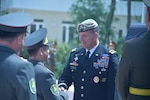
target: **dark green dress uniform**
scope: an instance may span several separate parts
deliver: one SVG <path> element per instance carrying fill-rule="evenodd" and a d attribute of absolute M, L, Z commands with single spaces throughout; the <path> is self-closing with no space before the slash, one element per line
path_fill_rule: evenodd
<path fill-rule="evenodd" d="M 130 41 L 126 42 L 123 48 L 123 52 L 122 57 L 120 62 L 118 71 L 116 79 L 117 86 L 119 90 L 120 94 L 122 98 L 122 100 L 150 100 L 150 63 L 149 59 L 150 55 L 150 31 L 149 31 L 142 37 L 140 37 Z"/>
<path fill-rule="evenodd" d="M 41 61 L 38 59 L 36 59 L 32 58 L 28 60 L 34 65 L 35 75 L 37 90 L 37 100 L 66 100 L 68 99 L 68 95 L 64 92 L 63 91 L 59 91 L 58 86 L 56 83 L 56 79 L 52 71 L 51 71 L 47 68 L 45 66 L 43 61 Z M 33 50 L 35 51 L 39 49 L 40 47 L 45 46 L 49 46 L 49 43 L 47 37 L 46 38 L 47 33 L 47 29 L 46 28 L 42 28 L 32 33 L 25 39 L 25 43 L 24 46 L 27 47 L 28 51 L 29 52 Z"/>
<path fill-rule="evenodd" d="M 2 42 L 0 44 L 0 100 L 36 100 L 36 94 L 35 77 L 34 69 L 32 64 L 22 59 L 17 55 L 16 56 L 16 51 L 11 48 L 7 46 Z M 6 36 L 13 36 L 13 34 L 22 33 L 26 32 L 27 25 L 31 24 L 33 21 L 33 20 L 29 14 L 18 12 L 16 13 L 12 13 L 2 16 L 0 16 L 0 36 L 1 38 Z M 6 38 L 2 38 L 4 39 Z"/>
<path fill-rule="evenodd" d="M 63 72 L 63 73 L 59 79 L 59 85 L 64 87 L 68 89 L 69 86 L 73 83 L 74 83 L 74 89 L 75 87 L 74 95 L 74 99 L 72 100 L 114 100 L 115 81 L 115 78 L 118 61 L 118 57 L 115 52 L 114 54 L 111 53 L 101 45 L 99 44 L 98 46 L 90 58 L 89 59 L 86 55 L 86 51 L 84 48 L 73 50 L 73 51 L 70 55 L 68 63 Z"/>

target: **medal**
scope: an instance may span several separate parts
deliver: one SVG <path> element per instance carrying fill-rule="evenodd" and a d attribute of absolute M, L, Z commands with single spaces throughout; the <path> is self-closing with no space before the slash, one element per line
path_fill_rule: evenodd
<path fill-rule="evenodd" d="M 99 77 L 97 76 L 96 75 L 93 79 L 94 83 L 98 83 L 99 81 Z"/>

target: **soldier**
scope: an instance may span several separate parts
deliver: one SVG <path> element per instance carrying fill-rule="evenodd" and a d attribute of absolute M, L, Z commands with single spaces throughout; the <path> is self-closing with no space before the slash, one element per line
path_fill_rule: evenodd
<path fill-rule="evenodd" d="M 6 15 L 0 16 L 0 80 L 1 78 L 0 87 L 0 100 L 36 100 L 36 94 L 35 75 L 34 70 L 32 64 L 22 59 L 17 55 L 23 46 L 25 35 L 26 37 L 26 32 L 27 26 L 31 25 L 31 24 L 33 21 L 33 19 L 29 14 L 20 12 L 15 12 L 17 13 L 11 13 Z"/>
<path fill-rule="evenodd" d="M 133 40 L 130 40 L 128 41 L 124 44 L 122 57 L 120 62 L 116 78 L 116 81 L 117 87 L 120 93 L 122 100 L 150 100 L 150 63 L 149 59 L 150 55 L 150 30 L 149 32 L 150 26 L 150 0 L 143 0 L 147 8 L 146 18 L 146 22 L 148 29 L 148 31 L 143 35 L 145 36 L 138 37 Z"/>
<path fill-rule="evenodd" d="M 45 61 L 46 63 L 49 52 L 49 43 L 47 38 L 46 37 L 47 33 L 47 29 L 46 28 L 42 28 L 32 33 L 26 38 L 24 46 L 27 47 L 27 51 L 28 51 L 30 58 L 29 56 L 29 60 L 34 66 L 35 74 L 37 90 L 37 100 L 66 100 L 68 99 L 68 95 L 62 91 L 59 91 L 58 87 L 56 83 L 56 78 L 54 76 L 53 72 L 49 70 L 49 69 L 45 67 L 44 63 Z"/>
<path fill-rule="evenodd" d="M 62 90 L 67 89 L 68 89 L 71 84 L 74 83 L 74 87 L 75 91 L 74 92 L 74 96 L 73 100 L 114 100 L 115 80 L 116 70 L 117 68 L 118 58 L 116 54 L 111 53 L 99 43 L 98 36 L 99 31 L 98 28 L 99 27 L 95 20 L 91 19 L 88 19 L 79 24 L 77 29 L 82 46 L 82 48 L 74 49 L 72 51 L 69 58 L 67 65 L 64 70 L 60 78 L 59 79 L 59 86 Z"/>

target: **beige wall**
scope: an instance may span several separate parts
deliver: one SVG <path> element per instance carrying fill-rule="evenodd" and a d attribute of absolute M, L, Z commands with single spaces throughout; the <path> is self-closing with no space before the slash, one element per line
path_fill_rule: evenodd
<path fill-rule="evenodd" d="M 34 19 L 43 19 L 44 20 L 44 25 L 48 29 L 48 39 L 50 39 L 50 40 L 57 40 L 58 43 L 61 43 L 62 42 L 62 34 L 64 33 L 62 31 L 64 30 L 62 29 L 62 23 L 63 21 L 70 21 L 71 22 L 71 18 L 67 12 L 46 11 L 44 10 L 44 11 L 43 10 L 31 10 L 31 9 L 11 9 L 11 12 L 14 12 L 14 11 L 24 11 L 24 12 L 27 12 L 30 13 L 34 17 Z M 118 34 L 116 34 L 116 33 L 119 33 L 119 30 L 122 30 L 123 33 L 122 32 L 123 36 L 126 36 L 127 33 L 127 28 L 126 28 L 126 25 L 127 25 L 127 17 L 126 16 L 119 16 L 120 15 L 114 17 L 117 17 L 120 20 L 116 22 L 113 22 L 112 26 L 115 27 L 116 33 L 115 34 L 116 34 L 116 37 L 118 37 Z"/>
<path fill-rule="evenodd" d="M 62 22 L 65 21 L 71 21 L 71 18 L 70 18 L 68 13 L 64 12 L 59 12 L 49 11 L 35 10 L 19 9 L 14 9 L 9 12 L 19 11 L 23 11 L 31 14 L 34 18 L 35 19 L 43 19 L 44 21 L 44 25 L 48 30 L 48 39 L 53 40 L 57 40 L 60 44 L 62 41 L 62 32 L 63 34 L 62 29 Z"/>

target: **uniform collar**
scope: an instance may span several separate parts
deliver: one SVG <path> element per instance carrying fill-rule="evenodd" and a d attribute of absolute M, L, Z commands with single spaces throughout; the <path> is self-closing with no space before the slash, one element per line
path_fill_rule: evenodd
<path fill-rule="evenodd" d="M 91 57 L 91 56 L 94 52 L 98 46 L 99 45 L 99 41 L 98 44 L 88 51 L 91 51 L 90 52 L 89 57 Z M 88 50 L 86 48 L 86 53 Z"/>
<path fill-rule="evenodd" d="M 34 66 L 38 64 L 43 65 L 44 65 L 41 61 L 34 59 L 29 59 L 29 63 L 30 61 Z"/>
<path fill-rule="evenodd" d="M 2 51 L 6 51 L 12 54 L 16 53 L 15 52 L 13 49 L 5 45 L 1 44 L 0 45 L 0 50 Z"/>

